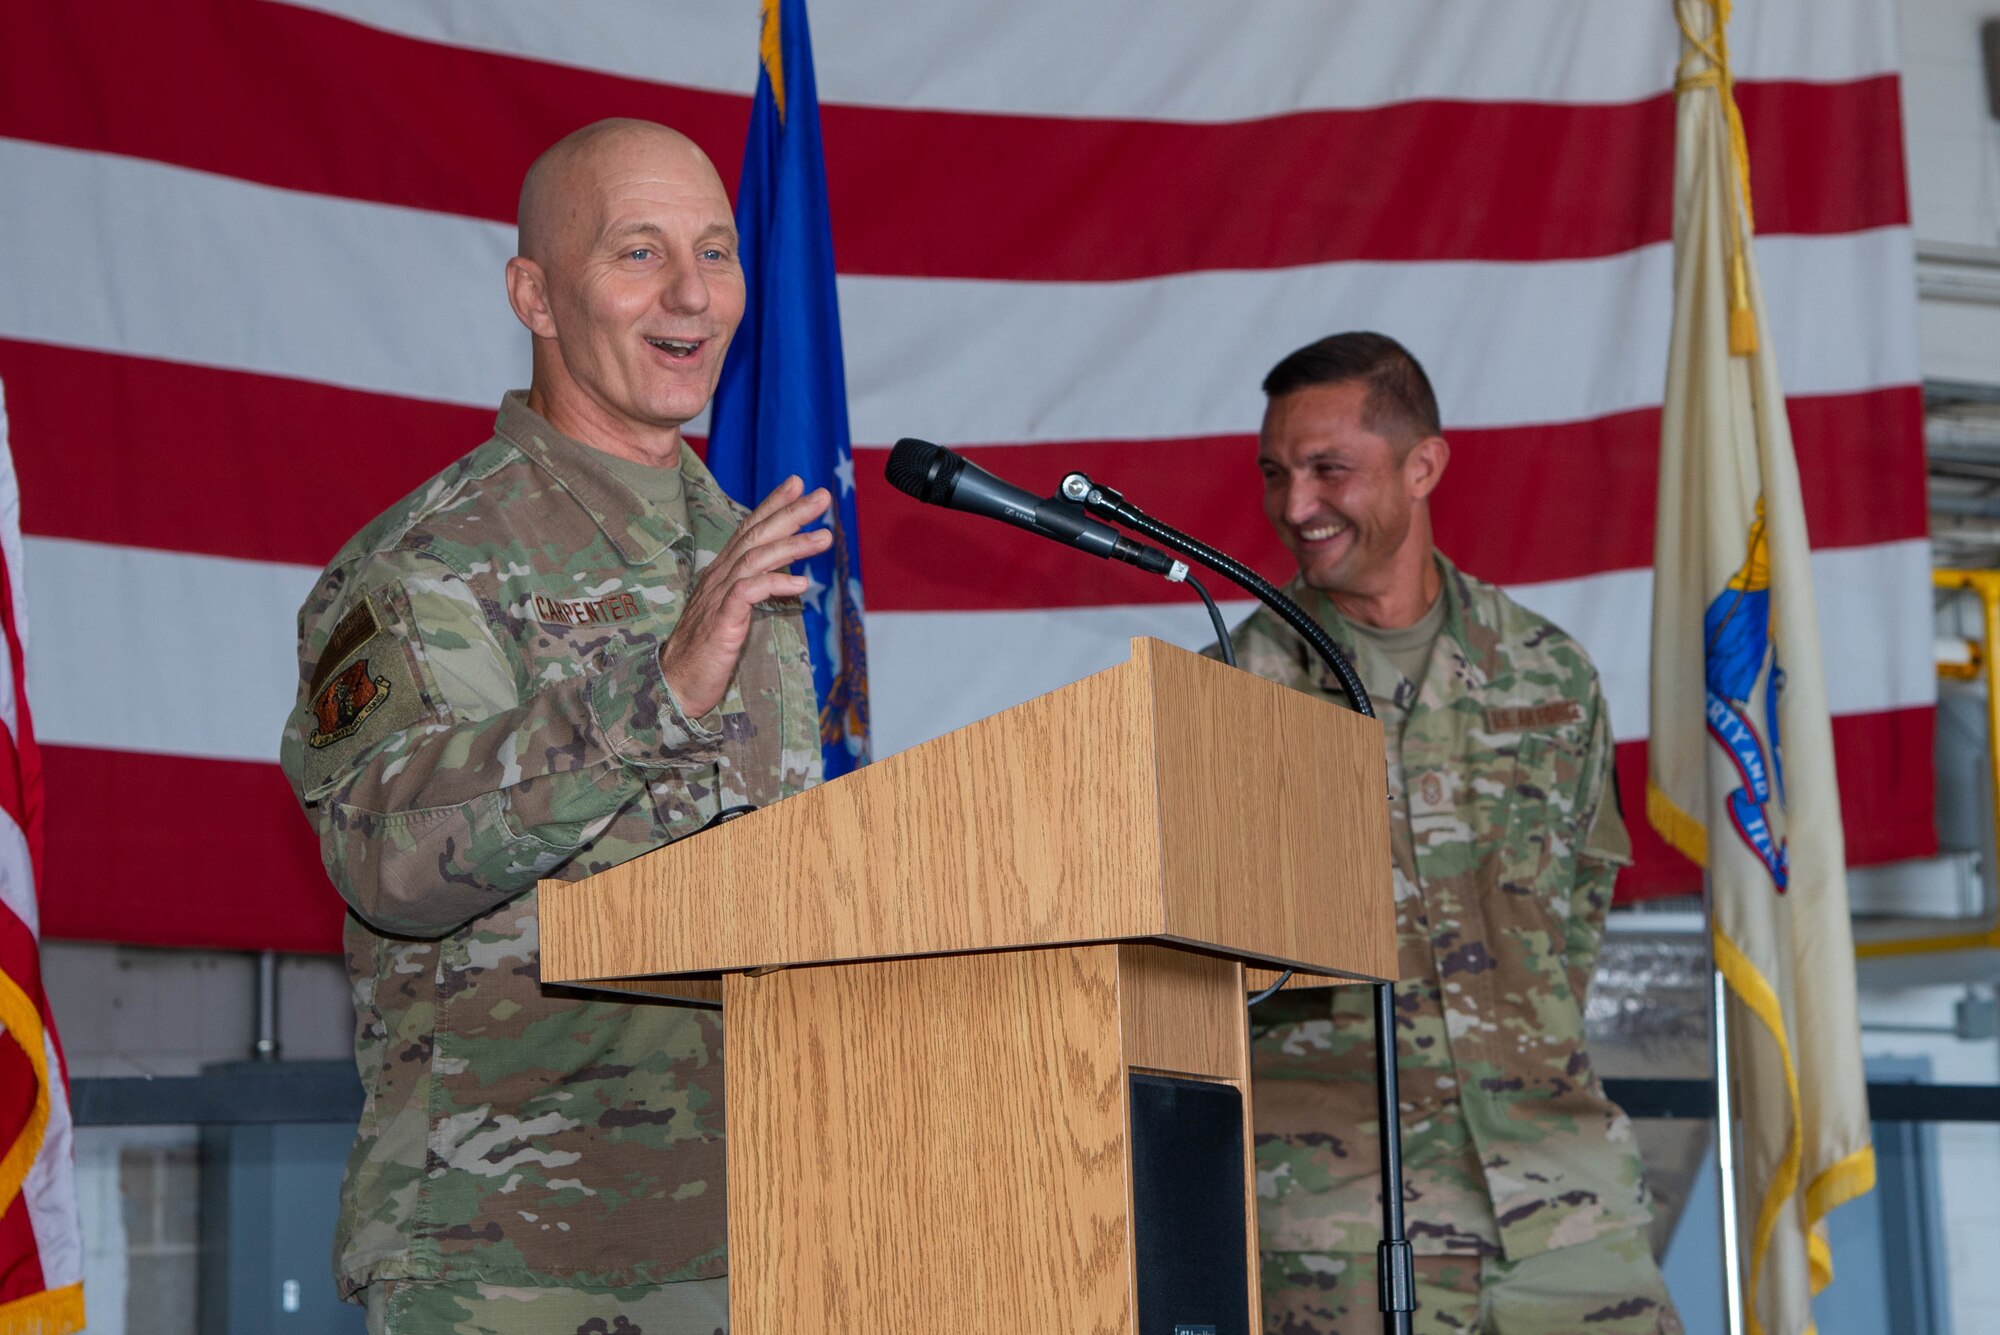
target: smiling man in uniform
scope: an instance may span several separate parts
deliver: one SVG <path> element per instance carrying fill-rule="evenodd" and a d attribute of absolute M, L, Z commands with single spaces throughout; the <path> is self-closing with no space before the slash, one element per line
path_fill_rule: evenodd
<path fill-rule="evenodd" d="M 1404 347 L 1377 333 L 1329 336 L 1288 356 L 1270 372 L 1258 455 L 1268 516 L 1300 570 L 1287 592 L 1324 626 L 1353 662 L 1381 717 L 1387 750 L 1400 955 L 1397 1028 L 1408 1229 L 1416 1257 L 1417 1331 L 1538 1335 L 1657 1335 L 1681 1329 L 1642 1230 L 1650 1215 L 1631 1124 L 1605 1096 L 1584 1049 L 1583 1007 L 1617 870 L 1630 853 L 1614 790 L 1612 733 L 1596 675 L 1582 649 L 1554 625 L 1456 567 L 1433 547 L 1428 501 L 1450 458 L 1428 377 Z M 1266 1335 L 1346 1335 L 1380 1331 L 1375 1260 L 1381 1210 L 1372 998 L 1365 987 L 1278 993 L 1253 1014 L 1259 1212 Z M 1341 688 L 1290 628 L 1260 610 L 1236 634 L 1243 667 L 1306 692 L 1342 700 Z"/>
<path fill-rule="evenodd" d="M 546 991 L 538 983 L 537 879 L 586 877 L 695 830 L 729 805 L 772 802 L 818 781 L 818 716 L 791 563 L 825 549 L 827 495 L 788 480 L 747 515 L 722 493 L 680 434 L 708 402 L 746 299 L 729 199 L 709 160 L 685 137 L 653 123 L 608 120 L 571 134 L 536 160 L 522 188 L 518 253 L 504 275 L 513 310 L 533 338 L 532 386 L 504 400 L 493 436 L 370 523 L 332 560 L 299 614 L 299 698 L 283 736 L 282 765 L 318 831 L 328 872 L 350 907 L 346 945 L 357 1007 L 356 1056 L 368 1098 L 345 1180 L 336 1247 L 337 1281 L 378 1332 L 617 1332 L 634 1335 L 721 1331 L 727 1322 L 720 1022 L 707 1011 Z"/>

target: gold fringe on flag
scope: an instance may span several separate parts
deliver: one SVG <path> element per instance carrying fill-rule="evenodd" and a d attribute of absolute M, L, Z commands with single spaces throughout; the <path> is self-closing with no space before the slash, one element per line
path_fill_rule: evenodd
<path fill-rule="evenodd" d="M 70 1335 L 84 1329 L 86 1320 L 83 1286 L 79 1283 L 55 1290 L 47 1290 L 0 1306 L 0 1335 Z"/>

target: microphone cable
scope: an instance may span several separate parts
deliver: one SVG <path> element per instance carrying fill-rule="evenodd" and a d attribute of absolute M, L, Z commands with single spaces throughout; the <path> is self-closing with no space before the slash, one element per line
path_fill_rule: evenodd
<path fill-rule="evenodd" d="M 1182 575 L 1180 580 L 1193 588 L 1205 606 L 1217 639 L 1221 661 L 1231 667 L 1237 666 L 1231 635 L 1215 601 L 1200 580 L 1190 572 Z"/>
<path fill-rule="evenodd" d="M 1119 492 L 1092 482 L 1086 474 L 1074 471 L 1064 478 L 1059 491 L 1063 496 L 1082 505 L 1087 512 L 1113 519 L 1180 555 L 1220 573 L 1254 595 L 1308 641 L 1334 675 L 1355 711 L 1366 717 L 1376 718 L 1368 693 L 1353 668 L 1321 625 L 1274 585 L 1237 560 L 1152 518 L 1125 500 Z"/>

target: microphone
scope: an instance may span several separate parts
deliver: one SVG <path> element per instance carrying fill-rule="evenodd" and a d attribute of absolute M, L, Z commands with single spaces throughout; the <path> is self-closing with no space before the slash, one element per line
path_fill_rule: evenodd
<path fill-rule="evenodd" d="M 905 437 L 892 448 L 884 472 L 891 485 L 920 501 L 979 514 L 1034 532 L 1100 557 L 1119 560 L 1174 581 L 1185 576 L 1187 566 L 1164 552 L 1133 541 L 1106 525 L 1088 517 L 1081 506 L 1059 497 L 1043 499 L 1000 479 L 951 450 L 923 440 Z"/>

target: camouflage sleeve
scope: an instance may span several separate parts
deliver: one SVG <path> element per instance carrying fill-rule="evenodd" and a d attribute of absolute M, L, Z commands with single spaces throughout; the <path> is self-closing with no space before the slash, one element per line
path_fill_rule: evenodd
<path fill-rule="evenodd" d="M 723 740 L 718 729 L 684 714 L 660 674 L 657 643 L 649 639 L 600 655 L 584 673 L 523 689 L 475 594 L 452 571 L 429 558 L 401 556 L 378 561 L 338 601 L 305 637 L 301 701 L 286 729 L 284 767 L 319 829 L 323 860 L 336 887 L 360 916 L 384 931 L 418 937 L 438 937 L 531 887 L 588 843 L 661 772 L 691 770 L 714 762 Z"/>
<path fill-rule="evenodd" d="M 1629 837 L 1624 824 L 1615 768 L 1615 747 L 1605 703 L 1593 680 L 1591 696 L 1592 733 L 1580 776 L 1579 793 L 1592 795 L 1587 811 L 1581 813 L 1580 827 L 1586 832 L 1577 854 L 1569 915 L 1565 927 L 1566 972 L 1580 1005 L 1587 997 L 1618 870 L 1632 861 Z"/>

